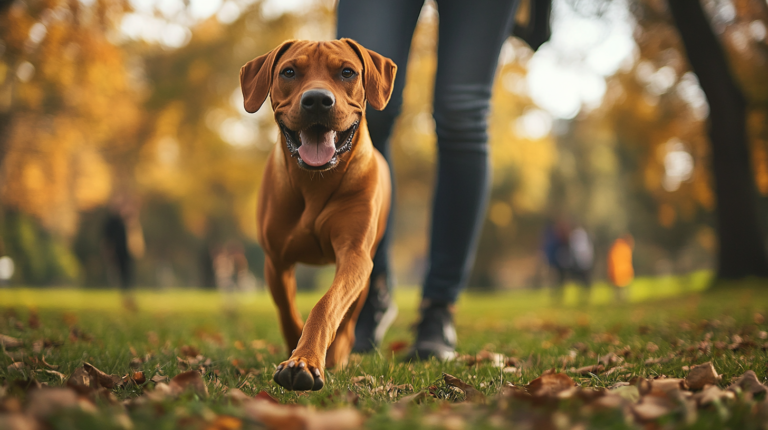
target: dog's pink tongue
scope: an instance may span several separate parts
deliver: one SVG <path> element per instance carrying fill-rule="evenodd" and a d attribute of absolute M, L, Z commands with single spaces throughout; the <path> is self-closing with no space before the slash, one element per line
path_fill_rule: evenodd
<path fill-rule="evenodd" d="M 301 145 L 298 150 L 302 160 L 307 164 L 314 167 L 322 166 L 330 162 L 334 155 L 336 150 L 335 143 L 336 131 L 319 132 L 311 129 L 300 132 Z"/>

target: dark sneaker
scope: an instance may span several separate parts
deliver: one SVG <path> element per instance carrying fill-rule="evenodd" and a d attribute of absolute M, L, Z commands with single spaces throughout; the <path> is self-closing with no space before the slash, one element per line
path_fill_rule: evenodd
<path fill-rule="evenodd" d="M 409 361 L 416 360 L 426 360 L 433 356 L 441 360 L 450 360 L 456 357 L 455 349 L 457 340 L 453 317 L 453 306 L 443 303 L 428 303 L 421 310 L 421 319 L 416 328 L 416 339 L 410 352 L 406 355 L 405 360 Z"/>
<path fill-rule="evenodd" d="M 390 293 L 391 289 L 386 276 L 383 274 L 372 280 L 368 296 L 359 316 L 355 329 L 355 341 L 352 351 L 358 353 L 364 353 L 372 351 L 380 346 L 386 332 L 394 321 L 398 313 L 398 307 L 393 301 Z"/>

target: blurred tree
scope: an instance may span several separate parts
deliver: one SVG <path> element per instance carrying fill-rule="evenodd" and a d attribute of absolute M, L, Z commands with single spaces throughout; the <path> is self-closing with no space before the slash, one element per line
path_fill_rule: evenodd
<path fill-rule="evenodd" d="M 756 194 L 746 127 L 747 102 L 738 83 L 731 72 L 726 54 L 715 34 L 699 0 L 670 0 L 668 5 L 683 42 L 688 59 L 709 102 L 709 135 L 712 151 L 711 162 L 717 198 L 716 208 L 718 239 L 719 237 L 717 277 L 726 279 L 750 276 L 768 276 L 768 260 L 765 249 L 764 237 L 757 219 Z"/>

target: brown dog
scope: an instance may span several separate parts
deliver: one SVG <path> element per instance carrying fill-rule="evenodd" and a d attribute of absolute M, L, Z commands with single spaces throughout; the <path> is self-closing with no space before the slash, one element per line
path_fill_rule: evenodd
<path fill-rule="evenodd" d="M 372 267 L 372 257 L 384 231 L 390 203 L 389 169 L 383 157 L 372 145 L 364 116 L 366 101 L 375 109 L 382 110 L 389 102 L 397 66 L 390 60 L 364 48 L 350 39 L 327 42 L 288 41 L 242 67 L 240 77 L 246 111 L 257 112 L 269 93 L 276 121 L 281 131 L 280 142 L 269 155 L 258 202 L 259 241 L 266 254 L 265 277 L 278 311 L 282 332 L 291 354 L 289 359 L 279 364 L 274 376 L 275 382 L 289 390 L 320 390 L 324 384 L 324 368 L 345 363 L 354 342 L 354 326 L 365 298 Z M 329 289 L 312 310 L 304 324 L 296 307 L 294 267 L 297 262 L 318 265 L 336 263 L 336 275 Z"/>

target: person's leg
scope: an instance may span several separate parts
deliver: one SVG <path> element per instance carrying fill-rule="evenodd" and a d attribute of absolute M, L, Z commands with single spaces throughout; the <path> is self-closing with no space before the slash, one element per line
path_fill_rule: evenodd
<path fill-rule="evenodd" d="M 423 288 L 422 316 L 413 353 L 420 356 L 434 355 L 446 358 L 453 353 L 455 345 L 451 308 L 464 288 L 471 270 L 488 197 L 489 173 L 487 122 L 493 83 L 502 44 L 510 33 L 517 1 L 479 0 L 468 2 L 461 0 L 438 0 L 439 26 L 438 60 L 434 98 L 434 113 L 438 144 L 438 163 L 437 186 L 434 197 L 430 249 L 430 265 Z"/>
<path fill-rule="evenodd" d="M 373 144 L 383 155 L 389 164 L 392 181 L 392 201 L 386 230 L 373 259 L 374 266 L 372 271 L 369 293 L 356 325 L 356 340 L 353 350 L 357 352 L 365 352 L 378 345 L 386 330 L 396 315 L 396 307 L 391 304 L 390 290 L 393 281 L 389 265 L 389 252 L 393 228 L 395 208 L 394 176 L 389 139 L 395 121 L 401 110 L 403 89 L 405 84 L 407 62 L 414 30 L 423 4 L 423 0 L 340 0 L 337 9 L 337 38 L 351 38 L 365 47 L 393 60 L 398 67 L 391 98 L 386 108 L 381 112 L 369 107 L 366 111 L 367 123 Z"/>
<path fill-rule="evenodd" d="M 502 44 L 510 33 L 517 1 L 480 0 L 469 2 L 458 0 L 437 0 L 440 22 L 437 70 L 434 99 L 434 115 L 438 140 L 438 175 L 433 207 L 430 253 L 430 268 L 424 286 L 424 298 L 434 301 L 454 303 L 465 286 L 473 264 L 475 250 L 487 203 L 490 176 L 488 154 L 487 116 L 489 112 L 492 87 Z"/>

